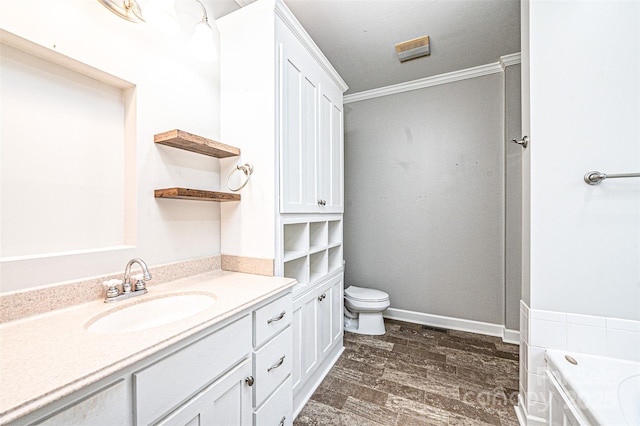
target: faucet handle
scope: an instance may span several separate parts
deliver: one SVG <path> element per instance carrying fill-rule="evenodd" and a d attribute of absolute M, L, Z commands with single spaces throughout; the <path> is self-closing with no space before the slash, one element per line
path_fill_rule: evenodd
<path fill-rule="evenodd" d="M 104 286 L 107 292 L 106 295 L 106 299 L 109 299 L 117 297 L 120 293 L 118 286 L 122 284 L 122 280 L 118 279 L 112 279 L 103 282 L 103 286 Z"/>
<path fill-rule="evenodd" d="M 143 290 L 146 288 L 145 282 L 143 281 L 144 275 L 143 273 L 139 273 L 134 275 L 133 274 L 133 278 L 136 282 L 135 285 L 135 289 L 136 291 Z"/>

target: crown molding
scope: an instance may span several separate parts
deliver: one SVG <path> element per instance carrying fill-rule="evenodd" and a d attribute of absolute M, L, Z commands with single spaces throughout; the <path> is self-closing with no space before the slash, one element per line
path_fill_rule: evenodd
<path fill-rule="evenodd" d="M 439 85 L 492 74 L 503 72 L 502 66 L 498 62 L 489 64 L 452 72 L 424 78 L 394 85 L 384 87 L 351 94 L 344 96 L 344 104 L 366 100 L 400 93 Z"/>
<path fill-rule="evenodd" d="M 521 63 L 521 54 L 520 52 L 512 54 L 501 56 L 499 62 L 502 68 L 504 69 L 508 66 L 516 65 Z"/>

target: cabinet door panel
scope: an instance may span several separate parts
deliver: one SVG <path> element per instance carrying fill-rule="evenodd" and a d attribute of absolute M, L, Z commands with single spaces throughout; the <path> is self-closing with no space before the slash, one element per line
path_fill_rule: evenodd
<path fill-rule="evenodd" d="M 331 159 L 329 168 L 330 182 L 330 193 L 327 206 L 327 212 L 343 212 L 343 184 L 344 179 L 343 175 L 344 171 L 343 162 L 343 114 L 341 106 L 333 102 L 331 110 L 331 130 L 332 134 L 330 144 L 330 153 Z"/>
<path fill-rule="evenodd" d="M 288 58 L 284 58 L 281 66 L 282 70 L 282 92 L 280 96 L 282 104 L 282 137 L 281 154 L 282 162 L 281 169 L 283 210 L 293 209 L 302 205 L 303 184 L 302 179 L 302 169 L 304 154 L 302 140 L 302 82 L 304 78 L 300 69 Z"/>
<path fill-rule="evenodd" d="M 331 149 L 332 127 L 332 101 L 326 96 L 322 94 L 320 109 L 320 138 L 318 146 L 318 198 L 331 205 L 331 169 L 332 163 Z M 326 212 L 326 205 L 320 207 Z"/>
<path fill-rule="evenodd" d="M 318 108 L 319 87 L 317 77 L 313 71 L 315 66 L 312 57 L 300 46 L 292 43 L 281 47 L 282 59 L 280 64 L 282 77 L 281 92 L 279 96 L 282 114 L 281 121 L 282 130 L 281 141 L 281 209 L 282 213 L 303 212 L 319 212 L 316 193 L 316 175 L 319 113 Z"/>
<path fill-rule="evenodd" d="M 318 199 L 316 191 L 317 162 L 318 130 L 318 86 L 306 75 L 303 82 L 303 103 L 302 117 L 303 121 L 301 142 L 302 146 L 303 154 L 301 173 L 303 192 L 302 197 L 305 211 L 313 211 L 317 209 L 317 203 Z"/>
<path fill-rule="evenodd" d="M 319 346 L 320 354 L 320 358 L 323 358 L 325 353 L 329 352 L 332 347 L 334 342 L 341 336 L 342 328 L 342 282 L 342 273 L 330 280 L 320 288 L 319 294 L 323 300 L 319 300 L 318 309 Z"/>
<path fill-rule="evenodd" d="M 293 379 L 294 393 L 297 388 L 303 385 L 308 375 L 312 373 L 318 363 L 318 337 L 317 314 L 318 305 L 317 296 L 317 291 L 313 291 L 294 302 L 293 343 L 294 341 L 293 354 Z"/>
<path fill-rule="evenodd" d="M 202 426 L 231 425 L 246 426 L 251 424 L 252 411 L 251 406 L 251 389 L 245 382 L 245 378 L 251 375 L 252 366 L 251 361 L 247 359 L 180 407 L 164 419 L 156 424 L 160 426 Z"/>
<path fill-rule="evenodd" d="M 332 343 L 342 338 L 344 321 L 343 316 L 343 276 L 342 274 L 332 283 L 331 302 L 332 311 L 331 314 L 332 318 L 331 323 L 331 337 Z"/>

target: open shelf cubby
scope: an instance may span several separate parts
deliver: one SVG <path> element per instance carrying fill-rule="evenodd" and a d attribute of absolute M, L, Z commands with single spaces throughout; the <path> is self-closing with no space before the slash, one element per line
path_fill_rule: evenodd
<path fill-rule="evenodd" d="M 310 282 L 316 281 L 321 278 L 328 273 L 328 258 L 327 251 L 326 250 L 322 251 L 309 255 L 309 271 L 310 269 L 309 278 Z"/>
<path fill-rule="evenodd" d="M 300 284 L 314 283 L 342 267 L 343 263 L 342 234 L 342 219 L 324 219 L 314 218 L 309 220 L 299 219 L 301 220 L 291 219 L 282 224 L 282 235 L 283 235 L 281 256 L 283 276 L 296 279 Z"/>
<path fill-rule="evenodd" d="M 326 248 L 327 244 L 327 223 L 323 221 L 324 222 L 313 222 L 309 223 L 309 250 L 314 252 L 322 249 Z"/>
<path fill-rule="evenodd" d="M 328 222 L 328 244 L 331 245 L 342 244 L 343 237 L 342 228 L 342 220 L 333 220 Z"/>
<path fill-rule="evenodd" d="M 336 246 L 328 249 L 328 272 L 332 272 L 338 269 L 343 266 L 343 253 L 341 244 Z"/>
<path fill-rule="evenodd" d="M 304 257 L 292 260 L 284 263 L 284 276 L 290 278 L 294 278 L 300 283 L 305 283 L 309 282 L 309 274 L 308 259 L 306 255 Z"/>

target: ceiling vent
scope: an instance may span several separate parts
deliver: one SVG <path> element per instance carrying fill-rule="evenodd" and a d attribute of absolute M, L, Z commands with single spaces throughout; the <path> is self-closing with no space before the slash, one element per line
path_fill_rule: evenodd
<path fill-rule="evenodd" d="M 425 36 L 417 38 L 402 43 L 396 44 L 395 48 L 400 62 L 404 62 L 410 60 L 424 56 L 429 56 L 430 54 L 429 36 Z"/>

